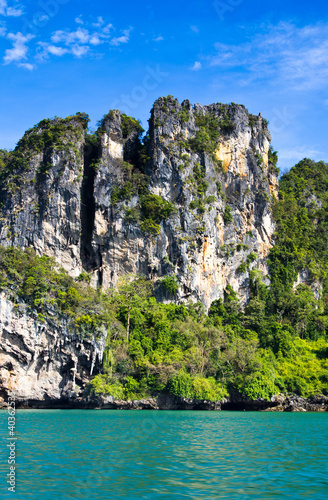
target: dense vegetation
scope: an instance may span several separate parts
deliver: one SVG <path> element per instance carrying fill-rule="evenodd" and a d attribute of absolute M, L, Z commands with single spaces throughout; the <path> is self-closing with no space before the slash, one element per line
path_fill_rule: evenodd
<path fill-rule="evenodd" d="M 316 339 L 326 335 L 328 322 L 328 310 L 327 306 L 328 292 L 328 235 L 327 231 L 328 211 L 328 166 L 323 162 L 314 162 L 305 158 L 280 179 L 280 200 L 276 202 L 273 208 L 273 212 L 277 227 L 275 246 L 270 252 L 269 261 L 271 280 L 270 294 L 267 300 L 267 313 L 271 314 L 292 327 L 296 334 L 304 338 Z M 303 276 L 302 283 L 295 287 L 299 275 Z M 316 291 L 317 301 L 312 291 Z"/>
<path fill-rule="evenodd" d="M 24 251 L 18 248 L 10 247 L 6 248 L 0 247 L 0 291 L 5 291 L 18 307 L 22 300 L 39 321 L 45 321 L 49 315 L 53 316 L 53 312 L 57 313 L 59 321 L 64 318 L 67 322 L 68 331 L 78 334 L 96 336 L 104 332 L 111 319 L 111 313 L 106 296 L 88 286 L 90 277 L 87 273 L 83 273 L 75 280 L 56 264 L 55 260 L 46 256 L 38 257 L 33 249 L 29 248 Z"/>

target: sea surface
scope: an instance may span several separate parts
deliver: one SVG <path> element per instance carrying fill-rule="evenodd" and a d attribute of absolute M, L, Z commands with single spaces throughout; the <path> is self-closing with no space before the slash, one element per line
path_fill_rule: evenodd
<path fill-rule="evenodd" d="M 328 499 L 328 413 L 277 413 L 172 411 L 50 410 L 21 410 L 16 412 L 16 493 L 9 492 L 6 475 L 9 471 L 8 458 L 7 410 L 0 411 L 1 432 L 0 469 L 0 498 L 11 498 L 15 500 L 106 499 L 207 499 Z"/>

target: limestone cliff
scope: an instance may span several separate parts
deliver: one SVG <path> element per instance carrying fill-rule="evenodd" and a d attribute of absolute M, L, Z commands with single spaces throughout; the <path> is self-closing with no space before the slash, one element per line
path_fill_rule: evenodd
<path fill-rule="evenodd" d="M 79 275 L 82 270 L 80 250 L 81 219 L 80 215 L 83 172 L 84 140 L 84 132 L 82 124 L 75 117 L 70 117 L 65 120 L 57 118 L 53 120 L 44 120 L 35 127 L 26 132 L 13 153 L 4 159 L 5 166 L 1 173 L 0 193 L 1 209 L 0 232 L 0 244 L 4 246 L 14 245 L 23 248 L 32 246 L 40 255 L 44 254 L 55 257 L 58 263 L 74 276 Z"/>
<path fill-rule="evenodd" d="M 272 243 L 273 224 L 270 209 L 272 197 L 277 195 L 277 174 L 269 161 L 270 136 L 266 121 L 260 116 L 249 115 L 244 106 L 233 104 L 191 105 L 188 100 L 181 103 L 170 97 L 157 99 L 151 113 L 149 135 L 143 146 L 140 140 L 141 127 L 138 122 L 114 110 L 105 116 L 95 138 L 99 142 L 92 144 L 84 132 L 85 126 L 81 114 L 65 119 L 45 120 L 26 133 L 13 154 L 7 159 L 1 177 L 1 202 L 0 245 L 33 246 L 38 253 L 53 256 L 71 275 L 76 276 L 84 269 L 91 274 L 91 283 L 106 289 L 115 285 L 121 276 L 127 273 L 143 273 L 155 280 L 157 297 L 162 301 L 201 300 L 207 308 L 213 300 L 222 297 L 227 284 L 231 285 L 245 303 L 248 296 L 248 279 L 250 268 L 258 268 L 267 273 L 266 258 Z M 169 293 L 163 285 L 163 277 L 173 277 L 178 287 L 176 294 Z M 155 201 L 159 206 L 148 208 Z"/>
<path fill-rule="evenodd" d="M 0 298 L 0 401 L 7 401 L 7 394 L 14 392 L 19 406 L 38 406 L 38 403 L 49 401 L 50 406 L 57 402 L 73 402 L 77 397 L 82 395 L 85 386 L 90 380 L 92 375 L 98 373 L 101 367 L 104 344 L 104 339 L 89 339 L 70 334 L 64 320 L 59 321 L 54 311 L 49 310 L 46 319 L 40 322 L 35 314 L 28 310 L 23 302 L 15 304 L 2 292 Z"/>
<path fill-rule="evenodd" d="M 272 196 L 277 196 L 278 178 L 268 159 L 270 135 L 264 118 L 251 116 L 243 106 L 215 104 L 208 106 L 192 105 L 186 100 L 180 105 L 175 99 L 168 97 L 157 100 L 151 114 L 148 147 L 149 160 L 142 171 L 149 177 L 149 191 L 174 204 L 175 210 L 166 220 L 161 221 L 159 233 L 143 230 L 145 226 L 140 221 L 140 197 L 136 189 L 130 191 L 130 195 L 113 203 L 113 193 L 118 186 L 122 190 L 127 183 L 126 164 L 131 154 L 131 138 L 125 139 L 122 132 L 121 117 L 118 113 L 111 113 L 105 118 L 101 138 L 101 154 L 94 182 L 95 220 L 92 237 L 92 246 L 94 253 L 101 256 L 101 266 L 95 269 L 95 274 L 105 287 L 113 286 L 121 276 L 129 272 L 143 272 L 159 283 L 160 279 L 168 275 L 176 276 L 179 288 L 175 298 L 158 285 L 157 293 L 160 300 L 201 300 L 208 308 L 212 301 L 223 296 L 224 290 L 229 283 L 245 302 L 248 295 L 248 274 L 250 268 L 256 267 L 267 273 L 266 258 L 272 243 L 273 225 L 270 210 Z"/>

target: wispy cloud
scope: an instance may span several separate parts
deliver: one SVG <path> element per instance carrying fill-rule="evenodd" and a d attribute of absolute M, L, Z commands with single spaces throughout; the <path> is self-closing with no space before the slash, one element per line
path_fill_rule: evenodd
<path fill-rule="evenodd" d="M 302 146 L 304 147 L 299 147 L 296 149 L 280 149 L 279 152 L 279 160 L 292 160 L 306 158 L 316 158 L 323 154 L 322 152 L 316 149 L 314 149 L 310 147 Z"/>
<path fill-rule="evenodd" d="M 62 56 L 68 52 L 68 50 L 64 48 L 52 45 L 47 45 L 47 49 L 48 53 L 52 54 L 53 55 Z"/>
<path fill-rule="evenodd" d="M 103 28 L 102 29 L 102 33 L 106 34 L 107 35 L 112 31 L 114 27 L 113 26 L 111 23 L 109 24 L 108 24 Z"/>
<path fill-rule="evenodd" d="M 0 0 L 0 15 L 1 15 L 9 17 L 19 17 L 23 15 L 24 13 L 23 7 L 19 7 L 21 6 L 16 7 L 8 6 L 8 2 L 5 0 Z"/>
<path fill-rule="evenodd" d="M 30 71 L 33 71 L 35 69 L 35 65 L 34 65 L 30 63 L 19 63 L 18 66 L 22 68 L 26 69 Z"/>
<path fill-rule="evenodd" d="M 106 43 L 108 43 L 114 46 L 118 46 L 123 43 L 127 43 L 129 39 L 131 28 L 122 32 L 122 36 L 118 37 L 112 37 L 113 24 L 105 24 L 103 17 L 98 17 L 96 23 L 92 23 L 93 28 L 99 28 L 96 30 L 94 29 L 90 30 L 85 27 L 81 17 L 75 19 L 80 25 L 76 30 L 56 30 L 51 36 L 51 44 L 47 43 L 39 43 L 42 49 L 42 51 L 38 53 L 38 58 L 44 60 L 51 54 L 56 55 L 63 55 L 69 53 L 79 58 L 89 53 L 91 48 Z"/>
<path fill-rule="evenodd" d="M 58 30 L 53 33 L 51 37 L 51 42 L 54 44 L 63 44 L 70 49 L 65 52 L 68 52 L 80 57 L 88 52 L 90 47 L 87 49 L 86 45 L 95 46 L 106 43 L 116 46 L 120 45 L 122 43 L 128 43 L 131 29 L 127 30 L 124 30 L 122 36 L 112 38 L 111 33 L 113 29 L 113 25 L 111 24 L 104 25 L 105 23 L 102 17 L 98 17 L 98 22 L 91 25 L 98 28 L 98 30 L 90 30 L 81 26 L 75 30 L 72 31 L 68 30 Z M 79 17 L 79 25 L 83 22 Z"/>
<path fill-rule="evenodd" d="M 67 47 L 64 47 L 50 43 L 40 42 L 38 44 L 38 52 L 36 58 L 39 62 L 43 62 L 51 56 L 61 57 L 67 54 L 71 54 L 76 57 L 80 58 L 84 56 L 88 53 L 90 49 L 89 45 L 82 45 L 76 42 L 77 41 L 73 38 L 71 43 L 67 43 Z M 55 36 L 54 40 L 58 39 Z"/>
<path fill-rule="evenodd" d="M 218 43 L 215 46 L 217 53 L 209 58 L 210 64 L 225 69 L 235 70 L 241 73 L 240 85 L 244 86 L 263 79 L 267 79 L 273 83 L 281 82 L 299 90 L 317 89 L 326 86 L 328 75 L 328 24 L 320 24 L 313 26 L 307 26 L 299 28 L 292 24 L 282 22 L 275 26 L 271 26 L 260 34 L 255 35 L 251 41 L 240 45 L 229 45 Z"/>
<path fill-rule="evenodd" d="M 99 27 L 103 26 L 104 22 L 104 21 L 103 17 L 98 17 L 97 20 L 97 22 L 92 24 L 93 27 Z"/>
<path fill-rule="evenodd" d="M 118 37 L 114 37 L 110 42 L 111 45 L 118 46 L 122 44 L 128 43 L 128 42 L 130 38 L 130 33 L 132 29 L 131 27 L 130 29 L 124 30 L 122 36 Z"/>
<path fill-rule="evenodd" d="M 88 30 L 83 28 L 79 28 L 75 31 L 67 31 L 59 30 L 53 33 L 50 40 L 54 43 L 63 43 L 69 45 L 75 43 L 80 43 L 85 44 L 89 42 L 91 36 Z"/>
<path fill-rule="evenodd" d="M 52 55 L 60 57 L 68 53 L 68 49 L 51 44 L 43 42 L 39 42 L 38 47 L 37 60 L 41 62 L 49 58 L 49 55 Z"/>
<path fill-rule="evenodd" d="M 90 48 L 87 46 L 73 45 L 71 48 L 71 53 L 78 58 L 80 58 L 84 56 L 89 52 Z"/>
<path fill-rule="evenodd" d="M 9 33 L 6 38 L 14 43 L 12 49 L 7 49 L 5 53 L 4 60 L 4 64 L 9 64 L 13 62 L 19 62 L 27 59 L 27 54 L 29 49 L 26 44 L 35 37 L 32 35 L 27 35 L 25 36 L 19 32 L 15 34 L 13 33 Z"/>
<path fill-rule="evenodd" d="M 106 23 L 102 17 L 98 17 L 96 22 L 90 23 L 85 23 L 81 15 L 74 19 L 78 25 L 73 29 L 63 29 L 57 30 L 50 35 L 50 39 L 38 42 L 33 47 L 34 55 L 30 55 L 38 62 L 46 62 L 51 56 L 60 57 L 70 54 L 78 59 L 93 53 L 95 55 L 94 49 L 99 45 L 106 44 L 116 47 L 129 41 L 132 28 L 123 30 L 121 36 L 114 36 L 114 28 L 112 24 Z M 35 37 L 31 35 L 24 36 L 20 33 L 7 33 L 6 27 L 0 23 L 0 36 L 4 37 L 13 42 L 13 47 L 6 50 L 3 60 L 5 64 L 15 63 L 20 67 L 31 70 L 35 68 L 35 65 L 29 61 L 26 61 L 29 50 L 27 43 Z M 7 4 L 6 0 L 0 0 L 0 12 L 7 12 Z"/>
<path fill-rule="evenodd" d="M 23 15 L 24 13 L 23 9 L 19 8 L 14 8 L 8 7 L 6 13 L 7 16 L 10 17 L 19 17 Z"/>
<path fill-rule="evenodd" d="M 103 43 L 103 39 L 101 38 L 99 34 L 93 34 L 90 39 L 89 42 L 91 45 L 95 46 L 99 45 Z"/>
<path fill-rule="evenodd" d="M 198 70 L 202 69 L 202 65 L 201 62 L 197 61 L 196 61 L 192 67 L 190 69 L 194 71 L 200 71 Z"/>
<path fill-rule="evenodd" d="M 191 25 L 190 28 L 194 33 L 198 34 L 199 32 L 199 28 L 197 26 L 193 25 Z"/>
<path fill-rule="evenodd" d="M 153 40 L 156 42 L 159 42 L 164 40 L 164 37 L 163 36 L 159 36 Z"/>

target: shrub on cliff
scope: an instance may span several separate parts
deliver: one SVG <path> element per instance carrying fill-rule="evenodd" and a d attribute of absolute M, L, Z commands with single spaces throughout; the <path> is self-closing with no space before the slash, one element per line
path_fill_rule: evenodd
<path fill-rule="evenodd" d="M 170 294 L 175 295 L 179 288 L 179 283 L 176 276 L 174 275 L 172 276 L 167 276 L 161 279 L 160 281 L 160 285 Z"/>
<path fill-rule="evenodd" d="M 231 209 L 232 208 L 228 205 L 226 205 L 223 217 L 224 223 L 226 225 L 233 223 L 234 220 L 233 217 Z"/>
<path fill-rule="evenodd" d="M 142 219 L 140 226 L 143 231 L 156 235 L 160 234 L 160 223 L 171 215 L 174 210 L 174 204 L 165 200 L 160 196 L 153 194 L 148 194 L 140 197 L 140 203 Z"/>

